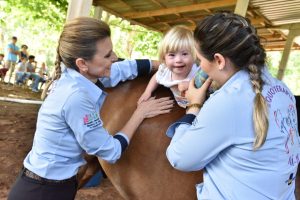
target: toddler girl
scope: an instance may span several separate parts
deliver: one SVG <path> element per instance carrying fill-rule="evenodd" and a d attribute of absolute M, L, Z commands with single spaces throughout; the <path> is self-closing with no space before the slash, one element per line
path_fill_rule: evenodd
<path fill-rule="evenodd" d="M 162 41 L 159 50 L 159 59 L 162 64 L 160 65 L 158 70 L 153 76 L 144 92 L 138 101 L 138 104 L 150 98 L 153 91 L 160 85 L 170 88 L 178 105 L 184 108 L 187 106 L 188 102 L 185 97 L 185 92 L 188 88 L 189 81 L 193 78 L 198 70 L 199 69 L 195 63 L 195 46 L 192 32 L 188 28 L 184 26 L 175 26 L 167 32 Z"/>

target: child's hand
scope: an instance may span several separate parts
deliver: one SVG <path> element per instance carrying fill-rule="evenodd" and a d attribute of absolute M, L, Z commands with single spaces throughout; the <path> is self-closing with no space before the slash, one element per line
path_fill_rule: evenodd
<path fill-rule="evenodd" d="M 143 102 L 148 100 L 151 96 L 151 93 L 145 91 L 141 96 L 138 101 L 137 103 L 138 105 Z"/>
<path fill-rule="evenodd" d="M 178 84 L 178 89 L 180 93 L 180 96 L 185 97 L 185 93 L 187 89 L 188 91 L 189 83 L 188 81 L 185 81 Z"/>
<path fill-rule="evenodd" d="M 185 81 L 178 84 L 178 86 L 179 91 L 183 92 L 181 91 L 186 91 L 188 89 L 189 85 L 189 81 Z"/>

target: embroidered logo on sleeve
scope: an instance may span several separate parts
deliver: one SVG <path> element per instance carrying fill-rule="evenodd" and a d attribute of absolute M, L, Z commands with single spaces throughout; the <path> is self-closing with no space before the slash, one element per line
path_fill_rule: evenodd
<path fill-rule="evenodd" d="M 84 125 L 90 128 L 95 128 L 102 125 L 102 121 L 100 120 L 99 116 L 95 111 L 94 113 L 86 114 L 83 118 Z"/>

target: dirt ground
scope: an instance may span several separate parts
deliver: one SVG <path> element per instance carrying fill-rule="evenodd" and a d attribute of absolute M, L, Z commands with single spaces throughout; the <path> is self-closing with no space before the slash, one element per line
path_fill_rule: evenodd
<path fill-rule="evenodd" d="M 21 168 L 23 160 L 31 148 L 37 119 L 37 115 L 40 105 L 27 104 L 15 103 L 0 101 L 0 164 L 0 200 L 7 198 L 7 195 Z M 104 179 L 99 187 L 79 190 L 76 197 L 76 200 L 94 200 L 98 199 L 105 200 L 123 200 L 121 198 L 108 179 Z M 29 89 L 11 85 L 0 83 L 0 97 L 5 97 L 35 100 L 40 100 L 41 93 L 33 93 Z"/>

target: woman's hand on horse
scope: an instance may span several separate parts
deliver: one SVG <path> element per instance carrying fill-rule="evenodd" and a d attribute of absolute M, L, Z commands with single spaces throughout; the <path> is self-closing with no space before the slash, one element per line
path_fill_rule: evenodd
<path fill-rule="evenodd" d="M 203 104 L 206 98 L 206 93 L 209 87 L 212 82 L 212 79 L 208 78 L 201 87 L 197 89 L 195 86 L 195 80 L 193 79 L 190 81 L 188 89 L 185 94 L 187 99 L 190 103 L 191 104 Z"/>
<path fill-rule="evenodd" d="M 140 103 L 135 111 L 139 113 L 143 119 L 148 118 L 154 117 L 161 114 L 169 113 L 173 107 L 174 105 L 174 101 L 169 99 L 171 98 L 169 97 L 165 97 L 157 99 L 156 99 L 153 97 L 152 97 L 147 100 Z"/>

